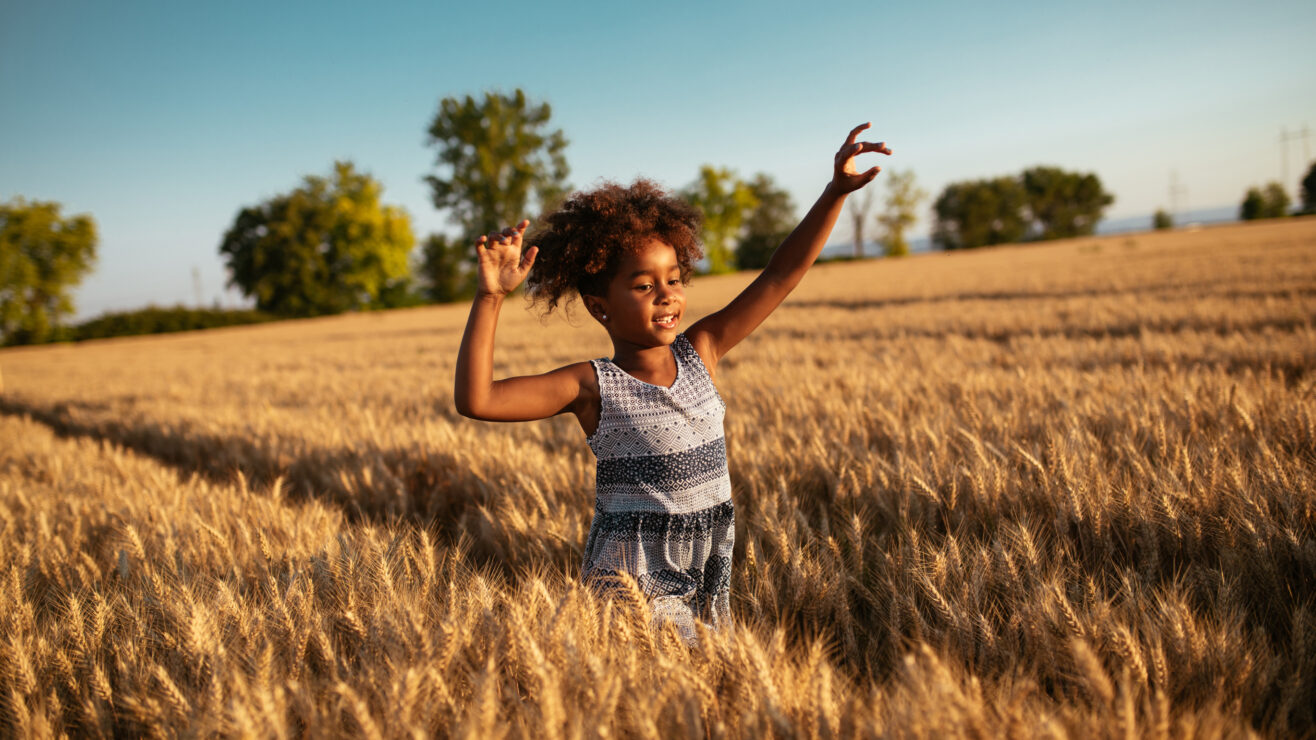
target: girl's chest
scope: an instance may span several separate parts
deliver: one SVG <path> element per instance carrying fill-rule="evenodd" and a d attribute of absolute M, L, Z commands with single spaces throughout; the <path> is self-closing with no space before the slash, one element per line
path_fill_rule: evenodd
<path fill-rule="evenodd" d="M 600 410 L 596 430 L 589 440 L 591 447 L 600 459 L 615 456 L 661 456 L 690 450 L 722 440 L 725 407 L 715 388 L 708 382 L 702 386 L 678 384 L 669 389 L 652 387 L 634 388 L 630 392 L 611 395 L 605 386 L 600 398 Z"/>

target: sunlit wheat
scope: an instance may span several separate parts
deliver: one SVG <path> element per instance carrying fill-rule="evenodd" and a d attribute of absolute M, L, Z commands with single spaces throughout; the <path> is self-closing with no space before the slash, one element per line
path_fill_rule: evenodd
<path fill-rule="evenodd" d="M 458 418 L 449 391 L 465 307 L 452 306 L 0 352 L 0 729 L 14 735 L 601 737 L 922 736 L 1294 736 L 1316 730 L 1316 220 L 1304 221 L 1103 238 L 815 268 L 793 297 L 719 367 L 737 519 L 732 631 L 707 632 L 689 649 L 670 630 L 654 632 L 635 594 L 603 602 L 576 581 L 593 505 L 593 461 L 572 419 L 502 426 Z M 541 321 L 510 303 L 499 327 L 497 374 L 536 372 L 610 351 L 604 334 L 587 322 Z M 693 317 L 724 305 L 752 276 L 698 278 L 689 291 Z"/>

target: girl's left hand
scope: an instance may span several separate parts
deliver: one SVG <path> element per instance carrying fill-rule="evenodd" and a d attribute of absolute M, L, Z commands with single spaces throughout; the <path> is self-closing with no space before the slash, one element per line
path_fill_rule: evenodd
<path fill-rule="evenodd" d="M 845 142 L 834 158 L 834 172 L 832 184 L 838 193 L 845 194 L 858 190 L 873 180 L 881 170 L 881 166 L 875 166 L 861 173 L 855 168 L 854 157 L 865 152 L 877 152 L 889 155 L 893 152 L 885 146 L 885 142 L 856 142 L 857 135 L 870 127 L 872 123 L 864 123 L 854 128 L 849 134 Z"/>

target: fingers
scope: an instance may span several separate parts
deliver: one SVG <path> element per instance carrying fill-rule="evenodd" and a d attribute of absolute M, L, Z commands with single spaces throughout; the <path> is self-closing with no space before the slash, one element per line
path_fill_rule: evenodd
<path fill-rule="evenodd" d="M 501 233 L 504 236 L 514 241 L 523 235 L 530 222 L 528 219 L 524 219 L 515 226 L 505 228 Z"/>
<path fill-rule="evenodd" d="M 487 258 L 494 261 L 501 261 L 504 251 L 510 242 L 502 232 L 491 232 L 487 235 L 478 237 L 475 243 L 477 257 L 483 261 Z"/>
<path fill-rule="evenodd" d="M 866 122 L 852 129 L 847 136 L 845 144 L 850 145 L 854 144 L 859 133 L 867 129 L 871 126 L 871 122 Z"/>
<path fill-rule="evenodd" d="M 533 246 L 524 251 L 520 263 L 520 270 L 527 271 L 532 267 L 539 250 L 538 246 Z"/>
<path fill-rule="evenodd" d="M 838 153 L 838 157 L 845 159 L 853 157 L 866 152 L 875 152 L 890 155 L 893 151 L 883 142 L 863 142 L 859 143 L 852 143 L 842 148 Z"/>
<path fill-rule="evenodd" d="M 513 227 L 508 227 L 500 231 L 490 232 L 486 235 L 476 238 L 476 249 L 487 248 L 491 249 L 496 246 L 509 245 L 519 246 L 521 238 L 530 222 L 527 218 L 523 220 Z"/>

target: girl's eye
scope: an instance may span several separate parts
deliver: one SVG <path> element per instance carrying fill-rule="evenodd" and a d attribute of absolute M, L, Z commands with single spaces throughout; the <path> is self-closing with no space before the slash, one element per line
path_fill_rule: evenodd
<path fill-rule="evenodd" d="M 647 290 L 651 288 L 652 286 L 648 284 L 643 284 L 645 285 L 640 285 L 636 286 L 636 290 Z"/>

